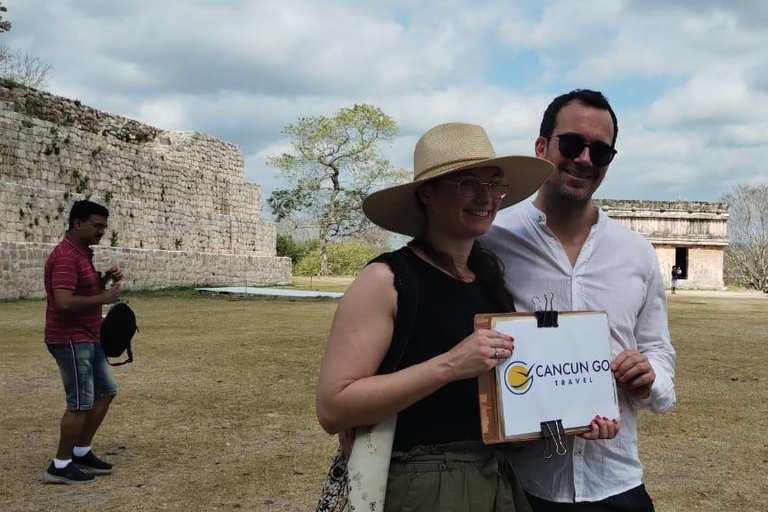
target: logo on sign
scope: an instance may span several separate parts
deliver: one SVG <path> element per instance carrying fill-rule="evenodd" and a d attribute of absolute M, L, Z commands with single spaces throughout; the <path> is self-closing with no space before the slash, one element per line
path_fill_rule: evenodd
<path fill-rule="evenodd" d="M 504 381 L 507 388 L 510 392 L 516 395 L 522 395 L 528 392 L 532 388 L 534 376 L 532 371 L 535 367 L 535 363 L 529 366 L 523 361 L 512 361 L 506 368 L 504 374 Z"/>

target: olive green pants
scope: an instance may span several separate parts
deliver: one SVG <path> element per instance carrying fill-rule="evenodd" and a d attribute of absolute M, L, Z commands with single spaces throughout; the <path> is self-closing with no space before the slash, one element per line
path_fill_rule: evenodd
<path fill-rule="evenodd" d="M 406 453 L 393 451 L 389 472 L 385 504 L 385 512 L 433 511 L 438 512 L 531 512 L 530 508 L 508 457 L 509 449 L 502 446 L 490 447 L 478 442 L 465 442 L 433 446 L 419 446 Z"/>

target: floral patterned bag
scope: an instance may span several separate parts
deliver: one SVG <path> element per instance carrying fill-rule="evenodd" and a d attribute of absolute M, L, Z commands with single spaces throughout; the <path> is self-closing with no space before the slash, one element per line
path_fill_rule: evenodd
<path fill-rule="evenodd" d="M 349 459 L 345 458 L 340 446 L 332 463 L 318 503 L 317 512 L 343 512 L 360 510 L 378 512 L 383 510 L 396 422 L 396 414 L 376 425 L 357 428 L 355 440 Z"/>
<path fill-rule="evenodd" d="M 331 463 L 326 480 L 321 489 L 321 495 L 317 507 L 317 512 L 345 512 L 348 508 L 348 499 L 349 483 L 347 465 L 347 459 L 342 450 L 341 446 L 339 446 Z"/>

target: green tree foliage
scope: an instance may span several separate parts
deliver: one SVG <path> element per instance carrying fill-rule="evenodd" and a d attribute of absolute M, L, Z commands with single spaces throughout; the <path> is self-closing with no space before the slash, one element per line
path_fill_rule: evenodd
<path fill-rule="evenodd" d="M 330 269 L 330 275 L 341 276 L 355 276 L 372 259 L 380 253 L 379 249 L 352 241 L 338 243 L 330 243 L 327 247 L 328 264 Z M 319 249 L 314 249 L 301 259 L 294 267 L 294 275 L 317 275 L 320 269 L 320 258 Z"/>
<path fill-rule="evenodd" d="M 278 234 L 276 240 L 276 252 L 277 256 L 290 257 L 294 266 L 311 251 L 317 249 L 318 244 L 316 240 L 311 240 L 303 242 L 296 242 L 291 236 L 283 234 Z"/>
<path fill-rule="evenodd" d="M 362 201 L 372 191 L 405 179 L 405 173 L 394 169 L 379 150 L 380 143 L 392 143 L 397 133 L 397 125 L 377 107 L 363 104 L 340 109 L 331 117 L 322 116 L 301 118 L 297 123 L 285 126 L 284 132 L 291 140 L 294 152 L 270 157 L 268 163 L 276 167 L 291 188 L 275 190 L 267 201 L 277 221 L 289 219 L 299 226 L 316 228 L 318 233 L 319 275 L 330 275 L 327 250 L 329 241 L 353 236 L 371 227 L 362 212 Z"/>
<path fill-rule="evenodd" d="M 744 184 L 737 185 L 720 199 L 730 205 L 730 214 L 728 226 L 731 243 L 725 252 L 724 276 L 727 283 L 751 288 L 762 289 L 768 284 L 768 183 L 752 185 Z"/>

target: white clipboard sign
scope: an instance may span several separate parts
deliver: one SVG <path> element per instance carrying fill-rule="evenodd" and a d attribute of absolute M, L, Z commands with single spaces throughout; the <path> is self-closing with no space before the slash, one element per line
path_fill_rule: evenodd
<path fill-rule="evenodd" d="M 602 311 L 549 311 L 556 314 L 554 323 L 541 328 L 541 318 L 532 313 L 520 313 L 476 315 L 474 327 L 492 329 L 512 336 L 516 340 L 513 356 L 500 365 L 479 377 L 480 403 L 483 440 L 487 444 L 548 438 L 544 423 L 558 426 L 557 434 L 573 434 L 590 431 L 593 417 L 598 415 L 617 420 L 620 414 L 615 379 L 610 367 L 611 355 L 611 337 L 606 313 Z"/>

